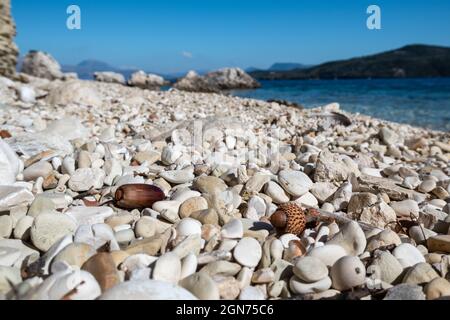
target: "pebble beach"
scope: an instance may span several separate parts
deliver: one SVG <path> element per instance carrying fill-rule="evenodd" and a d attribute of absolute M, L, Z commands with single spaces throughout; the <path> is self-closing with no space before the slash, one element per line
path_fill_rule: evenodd
<path fill-rule="evenodd" d="M 432 300 L 450 297 L 450 196 L 450 134 L 343 112 L 335 102 L 313 109 L 303 109 L 276 102 L 239 98 L 220 93 L 197 93 L 171 89 L 167 91 L 150 90 L 121 84 L 79 80 L 70 75 L 52 80 L 20 73 L 12 79 L 0 78 L 0 270 L 0 295 L 1 299 L 76 300 L 148 299 L 255 300 L 296 299 Z"/>

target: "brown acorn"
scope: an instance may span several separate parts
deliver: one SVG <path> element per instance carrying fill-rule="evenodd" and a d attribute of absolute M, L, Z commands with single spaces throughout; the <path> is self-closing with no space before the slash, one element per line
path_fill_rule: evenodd
<path fill-rule="evenodd" d="M 291 233 L 295 235 L 299 235 L 304 231 L 306 224 L 306 215 L 304 210 L 299 206 L 295 203 L 291 202 L 289 203 L 281 204 L 275 212 L 271 215 L 270 220 L 273 226 L 276 228 L 277 232 L 282 234 L 287 233 Z"/>
<path fill-rule="evenodd" d="M 165 195 L 163 191 L 159 188 L 155 186 L 146 184 L 126 184 L 128 185 L 123 185 L 118 188 L 115 193 L 114 201 L 117 206 L 123 209 L 139 209 L 150 208 L 155 202 L 160 201 L 165 199 Z"/>

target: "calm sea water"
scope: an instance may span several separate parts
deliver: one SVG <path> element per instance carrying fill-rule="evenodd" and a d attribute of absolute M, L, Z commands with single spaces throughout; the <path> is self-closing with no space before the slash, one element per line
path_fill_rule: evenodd
<path fill-rule="evenodd" d="M 442 78 L 438 79 L 398 79 L 354 80 L 291 80 L 261 81 L 262 89 L 233 91 L 232 95 L 266 100 L 271 99 L 281 99 L 296 102 L 307 108 L 318 107 L 333 102 L 340 102 L 341 109 L 355 113 L 360 113 L 388 120 L 445 131 L 450 131 L 450 78 Z"/>

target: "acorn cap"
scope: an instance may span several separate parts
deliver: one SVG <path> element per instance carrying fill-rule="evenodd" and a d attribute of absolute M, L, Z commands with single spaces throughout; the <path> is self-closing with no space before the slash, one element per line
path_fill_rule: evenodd
<path fill-rule="evenodd" d="M 306 224 L 306 216 L 304 210 L 300 206 L 293 202 L 281 204 L 276 211 L 270 218 L 272 225 L 276 228 L 278 232 L 283 233 L 291 233 L 297 235 L 303 232 L 305 228 Z"/>

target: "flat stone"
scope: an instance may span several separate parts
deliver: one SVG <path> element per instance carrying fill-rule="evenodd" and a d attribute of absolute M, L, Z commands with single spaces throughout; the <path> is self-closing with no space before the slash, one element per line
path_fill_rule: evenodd
<path fill-rule="evenodd" d="M 363 174 L 353 181 L 352 179 L 352 183 L 354 186 L 354 191 L 364 192 L 368 192 L 376 194 L 381 193 L 385 193 L 389 196 L 390 200 L 397 201 L 401 201 L 407 199 L 423 199 L 425 198 L 424 194 L 402 187 L 397 185 L 395 180 L 384 178 L 375 177 Z"/>
<path fill-rule="evenodd" d="M 419 207 L 416 201 L 407 199 L 409 200 L 405 200 L 397 202 L 391 202 L 390 205 L 394 210 L 398 216 L 405 217 L 411 217 L 411 215 L 415 217 L 419 217 Z"/>
<path fill-rule="evenodd" d="M 134 254 L 143 253 L 152 256 L 156 255 L 159 251 L 161 247 L 162 243 L 162 239 L 158 236 L 155 236 L 141 240 L 138 240 L 134 242 L 125 249 L 126 252 L 131 255 Z"/>
<path fill-rule="evenodd" d="M 273 271 L 269 268 L 262 268 L 264 269 L 259 269 L 254 272 L 252 278 L 252 283 L 257 284 L 261 284 L 270 283 L 274 281 L 275 275 Z"/>
<path fill-rule="evenodd" d="M 248 287 L 243 288 L 240 293 L 239 296 L 239 300 L 245 300 L 250 301 L 255 300 L 265 300 L 265 296 L 263 292 L 259 288 L 251 286 L 246 286 Z"/>
<path fill-rule="evenodd" d="M 329 182 L 315 182 L 310 191 L 315 197 L 319 202 L 323 203 L 327 201 L 332 198 L 332 197 L 337 190 L 338 189 L 333 183 Z"/>
<path fill-rule="evenodd" d="M 28 211 L 28 215 L 32 217 L 35 217 L 43 213 L 57 213 L 56 208 L 57 210 L 56 205 L 54 201 L 49 197 L 44 194 L 36 196 L 36 197 L 32 203 Z"/>
<path fill-rule="evenodd" d="M 29 204 L 34 200 L 34 196 L 28 189 L 24 187 L 8 186 L 4 186 L 0 185 L 0 211 L 8 211 L 12 208 L 17 206 Z"/>
<path fill-rule="evenodd" d="M 213 176 L 200 176 L 194 180 L 193 187 L 203 193 L 213 194 L 222 192 L 226 190 L 227 186 L 223 180 Z"/>
<path fill-rule="evenodd" d="M 11 253 L 19 253 L 19 255 L 15 254 L 14 260 L 12 266 L 20 268 L 22 267 L 22 262 L 28 257 L 30 263 L 36 261 L 39 257 L 39 252 L 30 248 L 24 244 L 21 240 L 9 239 L 0 239 L 0 252 L 3 252 L 9 255 Z M 0 258 L 2 254 L 0 253 Z M 0 264 L 1 266 L 5 264 Z"/>
<path fill-rule="evenodd" d="M 161 155 L 159 152 L 153 151 L 140 151 L 142 152 L 138 152 L 134 155 L 133 159 L 139 162 L 139 164 L 146 162 L 149 164 L 147 165 L 151 165 L 160 160 L 161 160 Z"/>
<path fill-rule="evenodd" d="M 314 182 L 325 182 L 336 181 L 338 182 L 347 181 L 351 173 L 357 176 L 360 174 L 358 166 L 350 157 L 346 156 L 340 156 L 339 154 L 333 153 L 327 150 L 323 150 L 319 155 L 316 162 L 314 177 Z"/>
<path fill-rule="evenodd" d="M 31 239 L 34 245 L 40 250 L 45 252 L 55 243 L 64 236 L 68 234 L 73 234 L 75 231 L 77 226 L 75 221 L 67 215 L 63 214 L 41 214 L 34 219 L 30 234 L 31 234 Z"/>
<path fill-rule="evenodd" d="M 232 239 L 239 239 L 243 237 L 243 225 L 241 220 L 239 219 L 231 219 L 229 222 L 224 225 L 223 226 L 221 230 L 221 234 L 223 238 Z"/>
<path fill-rule="evenodd" d="M 256 173 L 256 174 L 249 178 L 247 182 L 245 184 L 245 192 L 249 195 L 253 195 L 259 193 L 262 189 L 264 185 L 270 181 L 271 177 L 271 176 L 266 174 Z"/>
<path fill-rule="evenodd" d="M 114 214 L 113 210 L 109 207 L 71 207 L 64 213 L 76 221 L 78 225 L 88 224 L 89 225 L 100 223 L 104 223 L 105 219 L 106 219 Z"/>
<path fill-rule="evenodd" d="M 238 243 L 233 252 L 233 255 L 237 262 L 244 266 L 252 268 L 257 266 L 262 256 L 262 250 L 261 246 L 258 241 L 252 238 L 248 237 L 243 237 Z"/>
<path fill-rule="evenodd" d="M 201 247 L 201 236 L 198 234 L 193 234 L 188 236 L 181 242 L 172 250 L 172 253 L 176 254 L 181 259 L 185 258 L 187 256 L 191 253 L 198 255 L 200 251 Z"/>
<path fill-rule="evenodd" d="M 193 170 L 191 169 L 187 169 L 183 170 L 178 170 L 164 171 L 160 173 L 160 176 L 171 183 L 176 184 L 180 184 L 187 183 L 193 181 L 195 177 L 194 178 Z"/>
<path fill-rule="evenodd" d="M 313 184 L 311 180 L 307 175 L 300 171 L 288 170 L 283 170 L 279 172 L 278 179 L 280 184 L 286 192 L 290 194 L 295 197 L 299 197 L 305 194 L 312 188 Z"/>
<path fill-rule="evenodd" d="M 112 288 L 99 297 L 99 300 L 198 300 L 195 296 L 187 290 L 171 283 L 154 280 L 136 280 L 134 281 L 130 281 L 124 282 Z"/>
<path fill-rule="evenodd" d="M 280 185 L 275 182 L 271 181 L 270 181 L 266 183 L 264 191 L 267 196 L 271 197 L 271 198 L 274 203 L 279 204 L 289 202 L 290 198 L 283 189 Z"/>
<path fill-rule="evenodd" d="M 234 276 L 242 269 L 241 265 L 227 261 L 214 261 L 209 263 L 202 268 L 201 268 L 199 272 L 206 273 L 210 276 L 218 275 L 225 276 Z"/>
<path fill-rule="evenodd" d="M 68 183 L 69 188 L 74 191 L 79 192 L 87 191 L 93 188 L 98 189 L 102 187 L 106 175 L 104 171 L 100 169 L 96 168 L 80 168 L 82 169 L 77 169 L 71 177 Z"/>
<path fill-rule="evenodd" d="M 49 162 L 45 161 L 40 161 L 36 163 L 35 163 L 28 167 L 23 171 L 24 180 L 27 181 L 33 181 L 40 177 L 46 178 L 48 176 L 52 173 L 53 169 L 52 165 Z"/>

